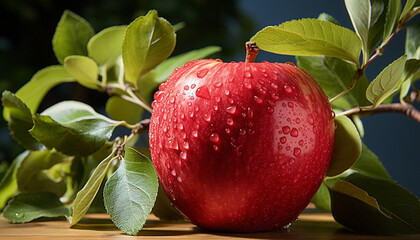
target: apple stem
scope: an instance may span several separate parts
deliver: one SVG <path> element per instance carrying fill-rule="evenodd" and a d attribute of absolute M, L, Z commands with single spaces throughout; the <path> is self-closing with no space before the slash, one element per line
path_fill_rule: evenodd
<path fill-rule="evenodd" d="M 259 49 L 255 42 L 248 41 L 245 45 L 246 47 L 246 58 L 245 62 L 248 63 L 252 63 L 254 62 L 257 55 L 259 51 Z"/>

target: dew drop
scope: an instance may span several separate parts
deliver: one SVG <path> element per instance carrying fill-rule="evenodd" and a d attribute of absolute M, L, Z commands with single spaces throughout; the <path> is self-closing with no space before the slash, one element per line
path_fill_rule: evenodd
<path fill-rule="evenodd" d="M 230 93 L 230 91 L 229 90 L 225 90 L 224 93 L 227 97 Z"/>
<path fill-rule="evenodd" d="M 274 100 L 278 100 L 279 98 L 278 94 L 276 93 L 272 93 L 271 96 Z"/>
<path fill-rule="evenodd" d="M 333 111 L 331 111 L 331 117 L 334 118 L 335 118 L 335 112 Z"/>
<path fill-rule="evenodd" d="M 209 69 L 205 68 L 206 69 L 202 69 L 197 72 L 197 77 L 199 78 L 203 78 L 208 73 Z"/>
<path fill-rule="evenodd" d="M 180 135 L 182 139 L 186 139 L 186 135 L 187 136 L 185 132 L 182 132 Z"/>
<path fill-rule="evenodd" d="M 182 123 L 179 123 L 178 126 L 179 129 L 182 130 L 184 129 L 184 127 Z"/>
<path fill-rule="evenodd" d="M 198 112 L 200 108 L 198 107 L 200 106 L 195 106 L 194 108 L 195 112 Z"/>
<path fill-rule="evenodd" d="M 301 154 L 301 149 L 299 148 L 294 148 L 293 154 L 296 158 L 297 157 Z"/>
<path fill-rule="evenodd" d="M 283 125 L 282 130 L 284 134 L 288 134 L 290 131 L 290 127 L 288 126 L 284 126 Z"/>
<path fill-rule="evenodd" d="M 171 172 L 172 175 L 175 176 L 176 176 L 176 172 L 174 168 Z"/>
<path fill-rule="evenodd" d="M 181 176 L 180 178 L 178 175 L 177 180 L 178 182 L 182 182 Z"/>
<path fill-rule="evenodd" d="M 280 142 L 283 144 L 286 143 L 287 139 L 287 138 L 283 136 L 283 137 L 280 138 Z"/>
<path fill-rule="evenodd" d="M 239 132 L 239 134 L 243 136 L 244 135 L 246 134 L 246 130 L 244 129 L 240 129 Z"/>
<path fill-rule="evenodd" d="M 187 158 L 187 153 L 185 152 L 181 152 L 180 154 L 180 158 L 184 160 L 188 159 Z"/>
<path fill-rule="evenodd" d="M 249 72 L 247 70 L 244 74 L 245 77 L 247 78 L 251 78 L 252 76 L 253 75 Z"/>
<path fill-rule="evenodd" d="M 284 89 L 287 93 L 291 93 L 292 91 L 291 87 L 286 85 L 285 84 Z"/>
<path fill-rule="evenodd" d="M 184 90 L 189 90 L 189 86 L 187 85 L 185 85 L 184 88 Z"/>
<path fill-rule="evenodd" d="M 213 145 L 213 149 L 216 151 L 220 150 L 218 149 L 220 148 L 216 145 Z"/>
<path fill-rule="evenodd" d="M 250 108 L 247 109 L 247 114 L 249 118 L 253 118 L 254 113 L 252 109 Z"/>
<path fill-rule="evenodd" d="M 275 110 L 271 107 L 269 107 L 266 109 L 268 113 L 273 113 L 274 111 Z"/>
<path fill-rule="evenodd" d="M 211 121 L 211 114 L 204 114 L 203 116 L 204 120 L 210 123 Z"/>
<path fill-rule="evenodd" d="M 262 99 L 257 96 L 254 96 L 254 101 L 259 104 L 260 104 L 264 101 Z"/>
<path fill-rule="evenodd" d="M 192 84 L 191 87 L 191 89 L 194 89 L 196 86 L 196 84 Z"/>
<path fill-rule="evenodd" d="M 192 111 L 188 113 L 189 117 L 192 118 L 194 117 L 194 111 L 193 113 Z"/>
<path fill-rule="evenodd" d="M 213 133 L 212 135 L 211 133 L 210 139 L 212 142 L 217 143 L 220 141 L 219 135 L 217 133 Z"/>
<path fill-rule="evenodd" d="M 287 146 L 286 149 L 288 152 L 290 150 L 290 146 Z"/>
<path fill-rule="evenodd" d="M 314 119 L 312 115 L 313 114 L 308 114 L 307 118 L 307 122 L 311 125 L 315 124 L 314 123 Z"/>
<path fill-rule="evenodd" d="M 189 143 L 187 142 L 183 142 L 182 145 L 183 148 L 185 149 L 189 149 Z"/>
<path fill-rule="evenodd" d="M 214 83 L 214 86 L 217 88 L 219 88 L 224 84 L 220 81 L 218 81 Z"/>
<path fill-rule="evenodd" d="M 227 124 L 231 126 L 235 123 L 234 122 L 232 118 L 228 118 L 227 120 Z"/>
<path fill-rule="evenodd" d="M 181 113 L 180 116 L 181 119 L 185 119 L 185 114 L 183 113 Z"/>
<path fill-rule="evenodd" d="M 295 121 L 296 121 L 297 124 L 300 124 L 301 122 L 300 118 L 298 116 Z"/>
<path fill-rule="evenodd" d="M 294 137 L 298 137 L 298 130 L 295 128 L 293 128 L 290 133 L 291 136 Z"/>
<path fill-rule="evenodd" d="M 221 100 L 220 97 L 215 97 L 215 100 L 218 104 Z"/>
<path fill-rule="evenodd" d="M 167 147 L 174 150 L 178 150 L 179 149 L 178 142 L 176 139 L 177 138 L 172 138 L 174 139 L 169 139 L 167 143 Z"/>
<path fill-rule="evenodd" d="M 304 143 L 303 140 L 301 140 L 297 143 L 301 146 L 303 146 Z"/>
<path fill-rule="evenodd" d="M 198 136 L 198 131 L 193 131 L 192 134 L 193 137 L 197 138 Z"/>
<path fill-rule="evenodd" d="M 225 131 L 227 134 L 230 134 L 231 132 L 232 131 L 228 128 L 226 128 Z"/>
<path fill-rule="evenodd" d="M 244 87 L 248 89 L 252 89 L 252 84 L 249 82 L 245 82 L 244 85 Z"/>
<path fill-rule="evenodd" d="M 213 106 L 213 107 L 215 111 L 218 111 L 219 107 L 216 105 Z"/>
<path fill-rule="evenodd" d="M 288 107 L 293 108 L 294 106 L 295 105 L 291 102 L 288 102 Z"/>
<path fill-rule="evenodd" d="M 278 85 L 274 83 L 271 83 L 271 87 L 275 89 L 278 89 Z"/>
<path fill-rule="evenodd" d="M 236 106 L 231 106 L 227 108 L 226 111 L 227 113 L 231 114 L 235 114 L 237 109 Z"/>
<path fill-rule="evenodd" d="M 202 98 L 209 99 L 210 97 L 210 95 L 209 90 L 207 86 L 203 86 L 199 87 L 196 91 L 196 94 L 197 96 Z"/>

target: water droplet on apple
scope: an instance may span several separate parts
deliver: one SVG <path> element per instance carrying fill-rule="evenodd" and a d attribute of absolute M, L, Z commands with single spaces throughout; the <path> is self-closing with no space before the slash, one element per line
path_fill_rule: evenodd
<path fill-rule="evenodd" d="M 253 75 L 249 72 L 247 70 L 244 74 L 245 78 L 251 78 L 252 76 Z"/>
<path fill-rule="evenodd" d="M 239 134 L 243 136 L 244 135 L 246 134 L 246 130 L 244 129 L 240 129 L 239 132 Z"/>
<path fill-rule="evenodd" d="M 189 86 L 187 85 L 185 85 L 184 88 L 184 90 L 189 90 Z"/>
<path fill-rule="evenodd" d="M 209 99 L 210 97 L 210 95 L 209 90 L 207 86 L 203 86 L 199 87 L 196 91 L 196 94 L 197 96 L 202 98 Z"/>
<path fill-rule="evenodd" d="M 192 134 L 193 137 L 197 138 L 198 136 L 198 131 L 193 131 Z"/>
<path fill-rule="evenodd" d="M 278 100 L 279 98 L 278 94 L 276 93 L 272 93 L 271 96 L 274 100 Z"/>
<path fill-rule="evenodd" d="M 178 175 L 177 180 L 178 182 L 182 182 L 181 176 L 180 178 Z"/>
<path fill-rule="evenodd" d="M 154 95 L 154 99 L 157 101 L 161 101 L 164 95 L 164 92 L 162 91 L 157 91 Z"/>
<path fill-rule="evenodd" d="M 181 119 L 185 119 L 185 114 L 183 113 L 181 113 L 180 116 Z"/>
<path fill-rule="evenodd" d="M 260 104 L 264 101 L 262 99 L 257 96 L 254 96 L 254 101 L 259 104 Z"/>
<path fill-rule="evenodd" d="M 212 135 L 211 133 L 210 139 L 212 142 L 217 143 L 220 141 L 219 135 L 217 133 L 213 133 Z"/>
<path fill-rule="evenodd" d="M 171 138 L 173 139 L 169 139 L 167 143 L 167 147 L 174 150 L 179 150 L 178 142 L 176 138 Z"/>
<path fill-rule="evenodd" d="M 183 124 L 181 123 L 178 124 L 178 129 L 183 130 L 184 128 Z"/>
<path fill-rule="evenodd" d="M 302 140 L 301 140 L 297 143 L 301 146 L 305 145 L 304 144 L 304 141 Z"/>
<path fill-rule="evenodd" d="M 289 108 L 293 108 L 294 106 L 295 105 L 291 102 L 288 102 L 288 106 Z"/>
<path fill-rule="evenodd" d="M 284 126 L 283 125 L 282 130 L 284 134 L 288 134 L 290 131 L 290 127 L 288 126 Z"/>
<path fill-rule="evenodd" d="M 313 114 L 308 114 L 307 118 L 307 122 L 311 125 L 315 124 L 314 123 L 314 119 L 312 115 Z"/>
<path fill-rule="evenodd" d="M 227 124 L 231 126 L 235 123 L 234 122 L 232 118 L 228 118 L 227 120 Z"/>
<path fill-rule="evenodd" d="M 293 154 L 296 158 L 297 157 L 301 154 L 301 149 L 299 148 L 294 148 Z"/>
<path fill-rule="evenodd" d="M 182 165 L 182 163 L 180 159 L 177 159 L 175 162 L 175 163 L 177 167 L 181 167 Z M 182 159 L 182 153 L 184 152 L 181 152 L 180 156 Z"/>
<path fill-rule="evenodd" d="M 219 88 L 224 84 L 220 81 L 218 81 L 214 83 L 214 86 L 217 88 Z"/>
<path fill-rule="evenodd" d="M 191 87 L 191 89 L 194 89 L 196 86 L 196 84 L 192 84 Z"/>
<path fill-rule="evenodd" d="M 295 121 L 296 121 L 297 124 L 300 124 L 301 122 L 300 118 L 298 116 Z"/>
<path fill-rule="evenodd" d="M 188 159 L 187 158 L 187 153 L 185 152 L 181 152 L 180 154 L 180 158 L 184 160 Z"/>
<path fill-rule="evenodd" d="M 202 69 L 197 72 L 197 77 L 199 78 L 203 78 L 208 73 L 209 69 L 205 68 L 206 69 Z"/>
<path fill-rule="evenodd" d="M 16 212 L 15 215 L 15 217 L 20 218 L 22 218 L 26 215 L 24 213 L 20 212 Z"/>
<path fill-rule="evenodd" d="M 193 113 L 192 111 L 188 113 L 189 117 L 192 118 L 194 117 L 194 111 Z"/>
<path fill-rule="evenodd" d="M 244 87 L 248 89 L 252 89 L 252 84 L 249 82 L 245 82 L 244 85 Z"/>
<path fill-rule="evenodd" d="M 182 145 L 183 148 L 185 149 L 189 149 L 189 143 L 187 142 L 183 142 Z"/>
<path fill-rule="evenodd" d="M 254 113 L 252 109 L 250 108 L 247 109 L 247 114 L 249 118 L 253 118 Z"/>
<path fill-rule="evenodd" d="M 211 114 L 204 114 L 203 116 L 204 120 L 210 123 L 211 121 Z"/>
<path fill-rule="evenodd" d="M 233 115 L 234 114 L 235 114 L 237 109 L 236 106 L 231 106 L 227 108 L 226 111 L 228 113 Z"/>
<path fill-rule="evenodd" d="M 230 93 L 230 91 L 229 90 L 225 90 L 224 93 L 227 97 Z"/>
<path fill-rule="evenodd" d="M 213 149 L 216 151 L 220 150 L 218 149 L 220 148 L 216 145 L 213 145 Z"/>
<path fill-rule="evenodd" d="M 278 85 L 274 83 L 271 83 L 271 87 L 275 89 L 278 89 Z"/>
<path fill-rule="evenodd" d="M 269 107 L 266 109 L 268 113 L 273 113 L 274 111 L 275 110 L 271 107 Z"/>
<path fill-rule="evenodd" d="M 231 132 L 232 131 L 228 128 L 226 128 L 225 131 L 227 134 L 230 134 Z"/>
<path fill-rule="evenodd" d="M 295 128 L 293 128 L 290 133 L 291 136 L 294 137 L 298 137 L 298 130 Z"/>
<path fill-rule="evenodd" d="M 182 132 L 180 135 L 182 139 L 186 139 L 186 135 L 187 136 L 185 132 Z"/>
<path fill-rule="evenodd" d="M 331 117 L 334 118 L 335 118 L 335 112 L 333 111 L 331 111 Z"/>
<path fill-rule="evenodd" d="M 286 85 L 285 84 L 284 89 L 287 93 L 291 93 L 292 92 L 292 88 L 290 86 Z"/>
<path fill-rule="evenodd" d="M 287 138 L 283 136 L 283 137 L 280 138 L 280 142 L 283 144 L 286 143 L 287 139 Z"/>

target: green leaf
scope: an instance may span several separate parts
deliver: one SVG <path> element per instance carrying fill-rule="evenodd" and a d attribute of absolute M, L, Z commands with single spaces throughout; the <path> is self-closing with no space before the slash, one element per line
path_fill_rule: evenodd
<path fill-rule="evenodd" d="M 48 91 L 55 86 L 61 83 L 70 82 L 76 81 L 66 72 L 62 66 L 58 65 L 53 65 L 40 70 L 32 77 L 30 81 L 17 91 L 16 96 L 22 100 L 29 108 L 32 114 L 36 113 L 37 110 L 40 103 Z M 4 108 L 3 115 L 7 121 L 7 109 Z"/>
<path fill-rule="evenodd" d="M 329 192 L 328 188 L 325 184 L 321 184 L 321 186 L 313 197 L 311 201 L 313 203 L 314 203 L 317 208 L 327 212 L 331 212 L 331 201 Z"/>
<path fill-rule="evenodd" d="M 0 182 L 6 174 L 8 170 L 8 162 L 6 161 L 2 161 L 0 164 Z"/>
<path fill-rule="evenodd" d="M 69 155 L 87 156 L 93 153 L 100 149 L 107 141 L 110 138 L 115 127 L 121 123 L 112 120 L 95 112 L 90 106 L 79 102 L 71 101 L 66 101 L 57 104 L 47 109 L 40 115 L 38 114 L 33 117 L 34 125 L 30 132 L 36 139 L 50 149 L 54 148 L 63 153 Z"/>
<path fill-rule="evenodd" d="M 41 217 L 54 217 L 69 216 L 69 209 L 64 206 L 60 201 L 58 197 L 54 193 L 48 192 L 37 192 L 35 193 L 20 193 L 13 197 L 5 209 L 4 208 L 3 216 L 9 220 L 14 223 L 23 223 L 28 222 Z"/>
<path fill-rule="evenodd" d="M 401 13 L 399 20 L 402 20 L 412 9 L 415 5 L 416 4 L 416 0 L 407 0 L 405 5 Z"/>
<path fill-rule="evenodd" d="M 277 26 L 270 26 L 263 29 L 250 39 L 257 43 L 258 47 L 262 50 L 279 54 L 306 56 L 313 56 L 322 55 L 340 58 L 358 64 L 358 60 L 361 48 L 361 42 L 355 33 L 348 29 L 337 25 L 333 23 L 316 19 L 302 19 L 285 22 Z"/>
<path fill-rule="evenodd" d="M 386 21 L 384 29 L 383 38 L 384 40 L 388 38 L 392 33 L 393 32 L 400 17 L 401 9 L 401 0 L 389 0 L 388 4 L 387 11 Z"/>
<path fill-rule="evenodd" d="M 96 168 L 85 185 L 77 194 L 75 199 L 73 203 L 73 211 L 72 215 L 69 219 L 71 226 L 77 224 L 83 217 L 87 212 L 89 208 L 94 200 L 108 171 L 113 162 L 117 158 L 112 156 L 115 153 L 111 153 L 108 157 L 103 160 Z"/>
<path fill-rule="evenodd" d="M 159 18 L 155 10 L 151 10 L 146 16 L 142 16 L 133 21 L 127 28 L 123 42 L 122 49 L 122 54 L 126 78 L 130 83 L 136 83 L 138 78 L 154 68 L 170 56 L 175 46 L 176 39 L 174 30 L 171 24 L 163 18 Z"/>
<path fill-rule="evenodd" d="M 356 163 L 351 167 L 350 172 L 355 172 L 368 176 L 378 178 L 388 179 L 391 180 L 391 178 L 389 174 L 377 157 L 374 153 L 369 150 L 365 144 L 363 144 L 362 147 L 362 151 L 360 156 Z"/>
<path fill-rule="evenodd" d="M 10 133 L 15 140 L 22 146 L 26 149 L 31 150 L 40 150 L 46 148 L 31 136 L 28 131 L 33 127 L 32 115 L 29 109 L 24 102 L 23 102 L 17 97 L 12 93 L 8 91 L 4 91 L 2 95 L 2 104 L 4 108 L 5 119 L 8 121 L 8 125 Z"/>
<path fill-rule="evenodd" d="M 381 16 L 383 12 L 384 8 L 384 4 L 383 0 L 345 0 L 345 4 L 351 20 L 353 26 L 362 43 L 363 57 L 364 61 L 367 61 L 372 51 L 376 46 L 379 42 L 382 36 L 383 28 L 383 23 L 381 20 Z"/>
<path fill-rule="evenodd" d="M 402 79 L 402 83 L 400 93 L 400 101 L 403 101 L 403 98 L 407 95 L 412 84 L 419 78 L 415 76 L 419 71 L 420 64 L 420 60 L 418 59 L 413 58 L 407 60 L 405 65 L 403 74 Z"/>
<path fill-rule="evenodd" d="M 117 59 L 122 53 L 122 44 L 124 37 L 125 32 L 127 27 L 125 26 L 113 26 L 103 30 L 92 37 L 89 41 L 87 47 L 88 52 L 88 56 L 92 58 L 101 66 L 105 65 L 110 68 L 115 63 Z"/>
<path fill-rule="evenodd" d="M 151 211 L 156 199 L 158 188 L 158 181 L 156 172 L 150 160 L 138 150 L 134 148 L 126 148 L 124 158 L 116 172 L 110 177 L 106 183 L 104 190 L 104 200 L 106 209 L 115 225 L 125 233 L 135 236 L 145 223 L 148 216 Z"/>
<path fill-rule="evenodd" d="M 16 157 L 13 161 L 11 165 L 3 178 L 1 179 L 0 184 L 0 210 L 2 210 L 5 206 L 7 202 L 13 195 L 18 189 L 16 178 L 16 174 L 17 170 L 22 162 L 28 155 L 30 151 L 25 151 Z"/>
<path fill-rule="evenodd" d="M 364 54 L 364 60 L 366 57 L 366 55 L 369 55 L 368 48 L 368 38 L 370 26 L 372 10 L 372 6 L 371 5 L 370 0 L 345 0 L 345 4 L 351 20 L 353 26 L 362 43 L 362 47 Z"/>
<path fill-rule="evenodd" d="M 390 96 L 391 96 L 400 84 L 400 79 L 403 73 L 405 61 L 408 56 L 404 55 L 399 58 L 390 64 L 384 69 L 379 74 L 370 84 L 367 89 L 366 94 L 367 99 L 372 103 L 373 103 L 374 108 L 380 104 Z"/>
<path fill-rule="evenodd" d="M 72 12 L 68 10 L 65 10 L 57 26 L 52 42 L 54 52 L 59 63 L 63 64 L 64 60 L 67 56 L 74 55 L 80 55 L 87 56 L 87 44 L 90 38 L 94 35 L 94 31 L 90 24 L 83 18 Z"/>
<path fill-rule="evenodd" d="M 318 17 L 317 19 L 327 21 L 333 23 L 337 25 L 340 25 L 338 21 L 333 17 L 330 15 L 326 13 L 321 13 Z"/>
<path fill-rule="evenodd" d="M 335 118 L 335 122 L 337 127 L 335 132 L 334 145 L 332 153 L 331 160 L 328 171 L 327 172 L 327 176 L 334 176 L 339 174 L 350 168 L 356 162 L 360 155 L 362 149 L 362 145 L 361 141 L 360 136 L 356 128 L 352 122 L 348 117 L 344 116 L 339 116 Z"/>
<path fill-rule="evenodd" d="M 405 50 L 405 55 L 406 53 L 408 59 L 415 58 L 419 59 L 420 57 L 420 49 L 419 51 L 420 45 L 420 33 L 419 35 L 420 29 L 420 22 L 419 22 L 412 25 L 408 26 L 406 35 Z"/>
<path fill-rule="evenodd" d="M 420 202 L 418 198 L 404 188 L 389 180 L 370 177 L 359 174 L 352 174 L 343 181 L 339 181 L 331 190 L 332 213 L 336 221 L 355 232 L 378 235 L 397 235 L 416 234 L 420 233 Z"/>
<path fill-rule="evenodd" d="M 320 85 L 326 95 L 330 98 L 334 97 L 349 87 L 353 81 L 353 77 L 356 71 L 356 67 L 352 64 L 336 58 L 321 56 L 298 56 L 296 58 L 298 66 L 306 70 L 311 76 L 315 78 Z M 366 89 L 369 84 L 367 78 L 364 76 L 359 79 L 355 87 L 347 94 L 333 102 L 332 105 L 337 108 L 343 109 L 347 109 L 358 106 L 369 105 L 365 95 Z"/>
<path fill-rule="evenodd" d="M 93 89 L 99 89 L 98 72 L 99 72 L 98 67 L 95 61 L 88 57 L 75 55 L 65 57 L 63 67 L 68 73 L 76 79 L 78 83 L 88 88 Z"/>
<path fill-rule="evenodd" d="M 44 150 L 42 151 L 33 151 L 29 153 L 22 162 L 17 170 L 16 175 L 17 182 L 19 191 L 24 192 L 52 192 L 56 195 L 60 197 L 65 193 L 66 189 L 66 182 L 61 179 L 57 179 L 52 176 L 46 171 L 55 165 L 61 163 L 72 160 L 72 158 L 61 154 L 55 151 Z"/>
<path fill-rule="evenodd" d="M 138 123 L 141 119 L 144 112 L 144 109 L 136 104 L 127 101 L 117 96 L 114 96 L 109 98 L 106 104 L 106 111 L 109 116 L 113 119 L 118 120 L 123 120 L 130 124 L 134 124 Z"/>

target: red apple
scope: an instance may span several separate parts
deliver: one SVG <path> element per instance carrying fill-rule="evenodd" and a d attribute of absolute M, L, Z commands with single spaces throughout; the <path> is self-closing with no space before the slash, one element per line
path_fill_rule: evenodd
<path fill-rule="evenodd" d="M 315 80 L 303 70 L 291 64 L 269 63 L 237 62 L 225 63 L 219 60 L 199 60 L 186 63 L 175 71 L 166 82 L 161 84 L 155 95 L 149 133 L 151 156 L 161 183 L 176 208 L 193 223 L 208 230 L 242 232 L 265 231 L 281 228 L 295 220 L 308 204 L 322 182 L 328 167 L 332 151 L 334 135 L 334 124 L 331 107 L 325 95 Z"/>

